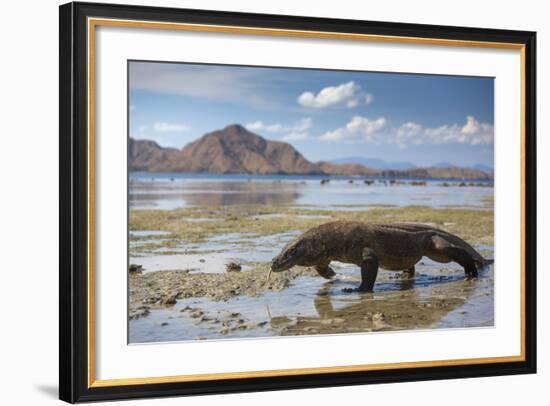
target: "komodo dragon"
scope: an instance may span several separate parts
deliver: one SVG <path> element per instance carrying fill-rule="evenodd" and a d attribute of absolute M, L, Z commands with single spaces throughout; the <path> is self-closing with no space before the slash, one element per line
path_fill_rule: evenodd
<path fill-rule="evenodd" d="M 468 277 L 476 277 L 479 269 L 491 264 L 493 260 L 483 258 L 473 247 L 459 237 L 442 230 L 427 225 L 404 223 L 377 224 L 355 221 L 336 221 L 320 225 L 307 231 L 285 246 L 279 255 L 273 258 L 269 273 L 287 270 L 297 265 L 314 267 L 321 277 L 330 279 L 336 274 L 329 265 L 331 261 L 337 261 L 354 264 L 361 268 L 361 283 L 358 291 L 368 292 L 372 291 L 377 275 L 379 266 L 388 270 L 405 271 L 410 278 L 414 275 L 415 264 L 424 256 L 441 263 L 455 262 L 461 265 Z"/>

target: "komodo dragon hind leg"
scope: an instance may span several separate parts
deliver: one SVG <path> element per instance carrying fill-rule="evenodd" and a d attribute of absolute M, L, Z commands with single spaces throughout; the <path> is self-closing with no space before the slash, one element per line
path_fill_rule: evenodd
<path fill-rule="evenodd" d="M 413 266 L 408 269 L 404 271 L 403 272 L 403 277 L 407 279 L 411 279 L 414 278 L 415 274 L 415 266 Z"/>
<path fill-rule="evenodd" d="M 323 263 L 325 264 L 320 264 L 315 266 L 315 269 L 319 275 L 326 279 L 332 279 L 336 274 L 332 268 L 330 267 L 328 263 Z"/>
<path fill-rule="evenodd" d="M 372 292 L 378 272 L 379 262 L 378 258 L 373 250 L 369 248 L 364 248 L 362 254 L 361 273 L 361 277 L 362 281 L 359 287 L 359 291 L 364 292 Z"/>
<path fill-rule="evenodd" d="M 452 261 L 461 265 L 464 269 L 466 276 L 469 277 L 474 278 L 478 276 L 478 272 L 473 258 L 466 250 L 451 243 L 440 236 L 437 235 L 432 237 L 432 251 L 428 256 L 434 260 L 440 262 L 448 262 Z"/>

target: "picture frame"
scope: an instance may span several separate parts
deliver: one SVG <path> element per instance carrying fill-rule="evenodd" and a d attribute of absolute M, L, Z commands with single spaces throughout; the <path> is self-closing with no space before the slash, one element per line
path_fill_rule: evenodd
<path fill-rule="evenodd" d="M 518 31 L 304 17 L 73 2 L 60 6 L 60 107 L 60 176 L 59 329 L 60 399 L 72 403 L 77 402 L 154 397 L 229 393 L 444 379 L 536 373 L 536 32 Z M 137 28 L 143 37 L 152 32 L 191 32 L 195 37 L 209 33 L 295 40 L 314 40 L 322 46 L 323 42 L 354 41 L 358 43 L 390 44 L 409 44 L 440 49 L 446 48 L 475 49 L 480 53 L 501 50 L 516 52 L 520 62 L 518 113 L 520 128 L 516 133 L 520 166 L 513 169 L 518 176 L 520 209 L 517 213 L 520 245 L 516 247 L 521 264 L 515 271 L 511 265 L 507 271 L 513 273 L 519 282 L 519 301 L 514 305 L 519 317 L 517 332 L 520 343 L 519 353 L 498 356 L 360 364 L 345 363 L 339 366 L 282 368 L 248 371 L 223 372 L 212 370 L 203 373 L 140 377 L 132 376 L 110 379 L 98 379 L 96 367 L 98 360 L 96 351 L 98 318 L 96 313 L 97 281 L 95 273 L 97 236 L 96 198 L 99 194 L 95 176 L 107 157 L 96 154 L 96 98 L 97 74 L 96 34 L 99 27 Z M 496 224 L 505 230 L 506 224 Z"/>

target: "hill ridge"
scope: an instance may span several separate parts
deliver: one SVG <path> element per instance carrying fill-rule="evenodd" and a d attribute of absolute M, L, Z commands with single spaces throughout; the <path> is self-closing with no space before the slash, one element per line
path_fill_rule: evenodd
<path fill-rule="evenodd" d="M 267 140 L 238 124 L 231 124 L 222 129 L 212 131 L 189 143 L 180 149 L 162 147 L 155 141 L 130 138 L 128 143 L 130 171 L 238 174 L 263 174 L 363 176 L 405 178 L 481 179 L 492 179 L 490 175 L 482 170 L 452 166 L 448 168 L 434 167 L 416 167 L 405 169 L 378 169 L 355 163 L 336 163 L 327 161 L 311 162 L 290 144 L 283 141 Z"/>

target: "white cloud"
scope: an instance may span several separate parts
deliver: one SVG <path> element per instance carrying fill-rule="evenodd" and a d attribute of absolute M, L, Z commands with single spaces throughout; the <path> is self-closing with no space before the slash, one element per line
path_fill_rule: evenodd
<path fill-rule="evenodd" d="M 412 122 L 406 122 L 399 127 L 396 132 L 395 137 L 395 142 L 402 148 L 409 144 L 419 144 L 418 140 L 423 130 L 422 126 L 416 123 Z"/>
<path fill-rule="evenodd" d="M 361 104 L 369 104 L 374 100 L 373 95 L 363 91 L 359 85 L 352 81 L 335 86 L 324 87 L 319 93 L 315 94 L 311 91 L 307 91 L 301 94 L 297 100 L 300 105 L 310 108 L 321 108 L 337 106 L 349 108 L 356 107 Z"/>
<path fill-rule="evenodd" d="M 292 132 L 282 137 L 283 142 L 284 141 L 299 141 L 304 140 L 309 138 L 309 134 L 306 132 Z"/>
<path fill-rule="evenodd" d="M 312 127 L 313 121 L 310 117 L 306 117 L 291 125 L 283 125 L 279 123 L 267 124 L 259 120 L 245 125 L 248 130 L 252 131 L 265 132 L 282 135 L 281 139 L 285 141 L 290 141 L 303 140 L 309 138 L 308 130 Z"/>
<path fill-rule="evenodd" d="M 153 130 L 156 132 L 184 132 L 189 130 L 189 126 L 182 124 L 163 122 L 155 122 L 153 125 Z"/>
<path fill-rule="evenodd" d="M 435 128 L 423 128 L 419 124 L 411 123 L 407 123 L 400 127 L 399 132 L 406 125 L 412 126 L 416 129 L 413 133 L 409 132 L 406 140 L 402 138 L 398 140 L 400 144 L 414 143 L 415 144 L 424 144 L 428 143 L 435 144 L 451 144 L 488 145 L 493 143 L 494 139 L 494 126 L 488 123 L 481 123 L 472 116 L 467 116 L 465 125 L 452 124 L 454 125 L 445 125 Z"/>
<path fill-rule="evenodd" d="M 355 116 L 343 127 L 323 134 L 320 139 L 324 141 L 333 141 L 398 144 L 402 149 L 409 145 L 432 144 L 453 144 L 486 145 L 492 144 L 494 139 L 494 126 L 488 123 L 481 123 L 472 116 L 468 116 L 464 125 L 455 124 L 442 126 L 434 128 L 426 128 L 416 122 L 407 122 L 396 128 L 389 128 L 385 118 L 381 117 L 375 120 L 371 120 L 365 117 Z"/>
<path fill-rule="evenodd" d="M 345 127 L 336 129 L 336 130 L 327 132 L 320 137 L 321 140 L 326 141 L 364 142 L 368 143 L 369 142 L 379 143 L 381 135 L 380 131 L 386 127 L 387 120 L 383 117 L 373 120 L 371 120 L 365 117 L 355 116 L 347 123 Z"/>
<path fill-rule="evenodd" d="M 312 119 L 309 117 L 302 119 L 293 125 L 295 126 L 292 127 L 292 131 L 298 131 L 302 132 L 307 130 L 311 128 L 313 123 Z"/>
<path fill-rule="evenodd" d="M 262 122 L 262 121 L 259 120 L 252 123 L 246 124 L 246 128 L 251 131 L 265 131 L 275 133 L 280 132 L 283 128 L 284 127 L 280 124 L 273 124 L 269 125 Z"/>
<path fill-rule="evenodd" d="M 494 126 L 488 123 L 480 123 L 472 116 L 467 116 L 467 122 L 462 128 L 461 132 L 466 135 L 469 140 L 475 144 L 492 144 L 494 140 Z"/>

